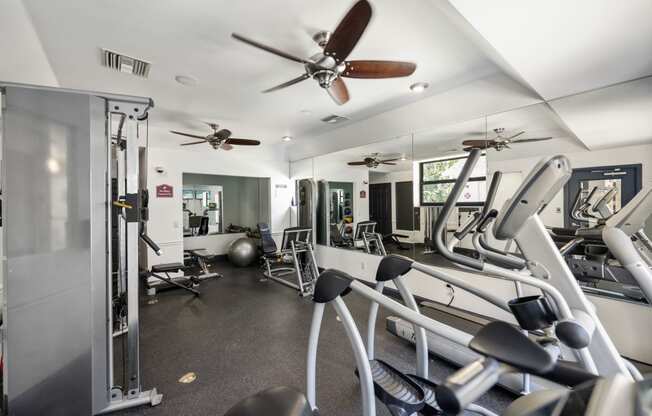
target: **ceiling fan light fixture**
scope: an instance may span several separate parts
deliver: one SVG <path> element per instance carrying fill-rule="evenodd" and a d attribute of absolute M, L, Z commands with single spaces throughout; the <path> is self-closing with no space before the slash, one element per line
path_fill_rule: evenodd
<path fill-rule="evenodd" d="M 198 84 L 198 80 L 195 78 L 191 76 L 183 75 L 179 75 L 175 76 L 175 81 L 185 86 L 195 86 Z"/>
<path fill-rule="evenodd" d="M 321 121 L 331 124 L 333 124 L 349 120 L 347 117 L 346 117 L 333 114 L 328 116 L 321 119 Z"/>
<path fill-rule="evenodd" d="M 412 92 L 416 93 L 420 93 L 426 90 L 429 86 L 430 85 L 426 82 L 418 82 L 413 84 L 409 87 Z"/>
<path fill-rule="evenodd" d="M 292 137 L 290 136 L 283 136 L 282 139 L 283 142 L 290 142 L 292 139 Z"/>

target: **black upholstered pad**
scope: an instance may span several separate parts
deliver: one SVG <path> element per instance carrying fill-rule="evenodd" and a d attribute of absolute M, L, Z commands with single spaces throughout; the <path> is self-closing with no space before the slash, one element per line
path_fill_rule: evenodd
<path fill-rule="evenodd" d="M 165 264 L 160 264 L 154 265 L 151 267 L 151 271 L 155 273 L 165 273 L 176 272 L 185 268 L 184 264 L 182 263 L 167 263 Z"/>
<path fill-rule="evenodd" d="M 305 396 L 301 392 L 289 387 L 281 386 L 265 390 L 248 397 L 242 400 L 226 412 L 224 416 L 313 416 L 313 412 Z"/>
<path fill-rule="evenodd" d="M 534 374 L 543 374 L 552 369 L 554 365 L 554 361 L 550 354 L 542 347 L 531 340 L 515 327 L 505 322 L 499 321 L 495 321 L 484 326 L 469 343 L 469 348 L 474 351 L 525 371 Z"/>

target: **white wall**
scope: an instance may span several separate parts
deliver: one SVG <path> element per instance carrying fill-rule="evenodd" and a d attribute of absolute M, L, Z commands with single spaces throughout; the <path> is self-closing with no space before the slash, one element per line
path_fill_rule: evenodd
<path fill-rule="evenodd" d="M 26 10 L 21 0 L 3 0 L 0 15 L 0 50 L 3 54 L 0 58 L 0 81 L 50 86 L 60 86 L 47 57 L 40 40 L 34 28 L 33 23 Z"/>
<path fill-rule="evenodd" d="M 158 257 L 150 251 L 148 255 L 148 265 L 172 262 L 179 262 L 183 261 L 182 196 L 183 173 L 189 173 L 257 177 L 269 177 L 270 209 L 270 225 L 274 235 L 280 235 L 284 229 L 290 226 L 290 206 L 295 184 L 289 178 L 289 163 L 278 153 L 266 148 L 242 151 L 238 149 L 231 152 L 215 151 L 211 150 L 203 152 L 187 150 L 149 147 L 147 171 L 147 186 L 150 193 L 150 220 L 148 224 L 148 234 L 162 246 L 163 255 Z M 156 187 L 160 184 L 168 184 L 174 187 L 174 198 L 156 198 Z M 207 248 L 218 250 L 217 254 L 223 254 L 227 243 L 223 241 L 224 237 L 210 235 L 214 240 Z M 155 167 L 163 167 L 164 173 L 156 172 Z M 275 187 L 282 184 L 286 187 Z"/>

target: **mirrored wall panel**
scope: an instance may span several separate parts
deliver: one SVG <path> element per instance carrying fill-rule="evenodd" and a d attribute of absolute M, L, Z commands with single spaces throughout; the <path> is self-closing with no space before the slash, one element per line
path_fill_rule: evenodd
<path fill-rule="evenodd" d="M 468 140 L 483 140 L 486 136 L 485 131 L 486 119 L 480 118 L 464 122 L 423 131 L 414 135 L 414 148 L 415 204 L 418 208 L 415 211 L 415 221 L 419 223 L 419 232 L 415 237 L 415 249 L 414 258 L 421 263 L 444 266 L 451 265 L 436 252 L 434 228 L 443 207 L 468 157 L 463 141 Z M 470 219 L 473 213 L 481 210 L 486 196 L 487 166 L 486 156 L 482 156 L 472 172 L 471 179 L 462 193 L 455 208 L 446 225 L 444 238 L 449 241 L 457 230 Z M 456 244 L 455 251 L 470 251 L 472 247 L 471 238 L 466 238 Z"/>
<path fill-rule="evenodd" d="M 368 254 L 383 255 L 396 252 L 405 255 L 413 256 L 413 236 L 418 225 L 414 221 L 414 197 L 412 135 L 394 138 L 313 158 L 313 178 L 317 186 L 316 233 L 317 244 L 348 250 L 357 250 Z"/>
<path fill-rule="evenodd" d="M 255 230 L 258 223 L 263 222 L 268 223 L 270 198 L 269 191 L 269 178 L 183 173 L 183 201 L 181 209 L 183 213 L 183 224 L 184 238 L 227 233 L 240 233 Z"/>
<path fill-rule="evenodd" d="M 645 145 L 652 137 L 652 80 L 648 78 L 571 96 L 486 117 L 489 139 L 497 137 L 514 137 L 502 149 L 489 149 L 489 173 L 500 171 L 504 174 L 493 206 L 499 209 L 514 192 L 537 161 L 547 156 L 563 154 L 572 166 L 572 175 L 564 187 L 539 215 L 556 245 L 562 250 L 564 260 L 584 291 L 595 296 L 601 296 L 637 303 L 648 303 L 637 276 L 637 270 L 630 270 L 621 257 L 624 251 L 603 238 L 605 228 L 620 228 L 608 219 L 615 215 L 621 216 L 620 224 L 629 224 L 627 234 L 633 242 L 629 248 L 652 267 L 652 258 L 647 237 L 652 231 L 652 221 L 641 219 L 650 215 L 650 204 L 636 203 L 637 199 L 646 194 L 651 178 L 642 171 L 642 161 L 652 160 L 652 153 Z M 608 149 L 599 149 L 606 144 L 610 145 Z"/>

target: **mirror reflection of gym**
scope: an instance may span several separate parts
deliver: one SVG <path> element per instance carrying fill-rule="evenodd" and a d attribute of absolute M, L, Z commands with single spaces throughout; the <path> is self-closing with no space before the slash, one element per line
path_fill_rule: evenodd
<path fill-rule="evenodd" d="M 256 229 L 256 225 L 261 222 L 269 223 L 269 178 L 183 173 L 183 225 L 184 237 L 191 237 L 221 234 L 246 233 Z"/>
<path fill-rule="evenodd" d="M 359 251 L 367 254 L 380 255 L 397 252 L 403 255 L 412 255 L 414 227 L 413 216 L 413 191 L 412 136 L 404 136 L 325 155 L 314 158 L 314 172 L 318 185 L 317 224 L 317 244 L 325 245 L 336 248 Z"/>

